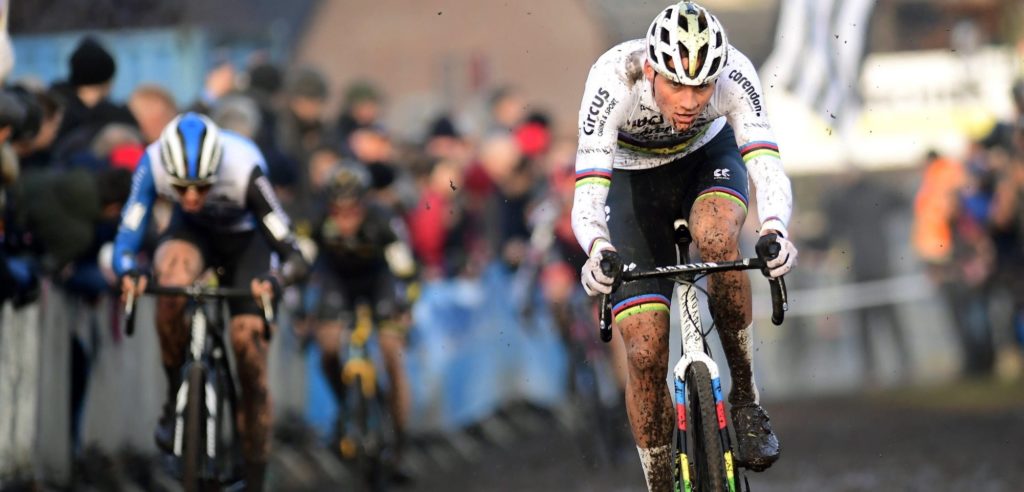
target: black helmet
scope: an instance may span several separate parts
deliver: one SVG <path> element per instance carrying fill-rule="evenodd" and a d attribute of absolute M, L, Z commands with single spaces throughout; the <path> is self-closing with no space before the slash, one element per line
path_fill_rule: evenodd
<path fill-rule="evenodd" d="M 365 195 L 369 187 L 370 177 L 368 172 L 362 164 L 354 161 L 345 161 L 340 164 L 337 169 L 333 172 L 328 181 L 327 192 L 329 199 L 333 201 L 339 201 L 349 199 L 354 199 L 359 200 Z"/>

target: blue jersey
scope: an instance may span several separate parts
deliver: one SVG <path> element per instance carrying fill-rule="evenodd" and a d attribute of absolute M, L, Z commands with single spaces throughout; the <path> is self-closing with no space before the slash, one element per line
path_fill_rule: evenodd
<path fill-rule="evenodd" d="M 195 213 L 186 213 L 176 205 L 176 213 L 183 214 L 184 219 L 212 232 L 221 233 L 245 232 L 260 227 L 275 251 L 285 257 L 297 250 L 287 215 L 282 210 L 266 174 L 266 163 L 259 149 L 248 139 L 227 131 L 221 131 L 222 161 L 216 172 L 216 178 L 201 210 Z M 136 256 L 144 237 L 154 201 L 159 196 L 175 204 L 180 203 L 180 197 L 172 186 L 171 176 L 163 159 L 158 142 L 148 146 L 134 173 L 131 193 L 124 207 L 114 247 L 114 270 L 119 276 L 136 268 Z"/>

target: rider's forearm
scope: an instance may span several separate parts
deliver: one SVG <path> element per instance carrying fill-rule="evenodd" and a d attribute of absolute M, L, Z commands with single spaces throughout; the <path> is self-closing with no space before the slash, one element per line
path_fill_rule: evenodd
<path fill-rule="evenodd" d="M 142 244 L 146 231 L 153 203 L 156 197 L 156 190 L 151 171 L 148 154 L 144 154 L 133 175 L 132 188 L 128 201 L 124 205 L 118 230 L 114 243 L 113 256 L 113 268 L 116 274 L 120 276 L 137 269 L 135 256 Z"/>
<path fill-rule="evenodd" d="M 577 240 L 586 253 L 590 255 L 594 249 L 602 244 L 610 243 L 610 236 L 605 212 L 605 208 L 610 182 L 610 170 L 602 176 L 586 175 L 582 177 L 578 171 L 577 178 L 577 185 L 574 196 L 574 201 L 571 215 L 572 227 Z"/>
<path fill-rule="evenodd" d="M 252 173 L 247 191 L 247 206 L 256 219 L 261 230 L 275 252 L 283 259 L 289 258 L 295 253 L 301 254 L 295 235 L 291 227 L 290 219 L 283 210 L 268 179 L 258 167 Z"/>
<path fill-rule="evenodd" d="M 784 171 L 781 160 L 778 156 L 777 146 L 758 150 L 746 149 L 741 149 L 751 179 L 755 187 L 758 206 L 758 215 L 761 221 L 761 229 L 774 230 L 785 236 L 789 234 L 787 228 L 792 212 L 792 198 L 791 183 Z"/>

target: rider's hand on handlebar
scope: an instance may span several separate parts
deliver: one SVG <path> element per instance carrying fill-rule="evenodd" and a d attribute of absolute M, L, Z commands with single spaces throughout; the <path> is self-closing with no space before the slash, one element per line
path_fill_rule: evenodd
<path fill-rule="evenodd" d="M 147 277 L 134 274 L 126 274 L 121 277 L 121 300 L 122 304 L 126 303 L 129 295 L 132 295 L 133 299 L 136 299 L 144 293 L 147 285 Z"/>
<path fill-rule="evenodd" d="M 252 294 L 258 306 L 263 307 L 263 298 L 265 294 L 269 300 L 273 300 L 275 293 L 275 288 L 272 281 L 266 278 L 254 278 L 251 282 L 251 288 Z"/>
<path fill-rule="evenodd" d="M 796 264 L 798 252 L 796 248 L 790 241 L 773 230 L 768 229 L 762 231 L 762 234 L 757 243 L 756 250 L 759 257 L 766 260 L 767 270 L 766 274 L 772 278 L 777 278 L 782 276 L 789 272 Z"/>
<path fill-rule="evenodd" d="M 614 271 L 602 271 L 602 260 L 604 260 L 606 268 L 610 265 L 621 270 L 621 260 L 612 244 L 605 243 L 594 251 L 582 268 L 581 275 L 581 282 L 586 292 L 590 297 L 599 294 L 610 294 L 617 279 Z"/>

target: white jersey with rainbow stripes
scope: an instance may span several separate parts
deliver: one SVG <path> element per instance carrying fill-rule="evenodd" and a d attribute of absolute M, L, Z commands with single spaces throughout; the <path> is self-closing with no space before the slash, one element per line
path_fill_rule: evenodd
<path fill-rule="evenodd" d="M 579 114 L 578 145 L 576 163 L 577 177 L 572 216 L 573 229 L 580 244 L 590 253 L 598 243 L 609 238 L 605 214 L 605 203 L 613 169 L 636 170 L 660 166 L 676 160 L 700 148 L 717 135 L 727 122 L 731 125 L 750 178 L 754 185 L 762 228 L 776 229 L 784 234 L 793 208 L 790 181 L 784 172 L 775 138 L 768 121 L 759 78 L 750 60 L 733 47 L 729 47 L 727 64 L 717 79 L 714 92 L 708 104 L 689 130 L 678 134 L 657 108 L 649 82 L 643 76 L 645 40 L 637 39 L 617 45 L 600 57 L 589 73 Z"/>

